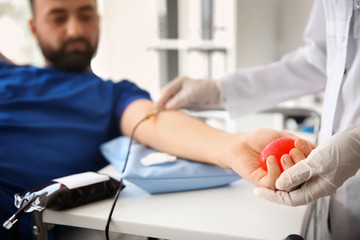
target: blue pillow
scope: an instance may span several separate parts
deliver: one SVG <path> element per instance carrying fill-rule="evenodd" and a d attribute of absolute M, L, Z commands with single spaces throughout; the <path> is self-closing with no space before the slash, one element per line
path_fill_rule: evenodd
<path fill-rule="evenodd" d="M 176 161 L 146 166 L 139 160 L 157 151 L 147 147 L 133 140 L 129 157 L 128 163 L 122 177 L 128 181 L 131 182 L 151 194 L 158 193 L 172 192 L 217 187 L 227 185 L 242 178 L 231 169 L 224 169 L 215 165 L 208 164 L 177 158 Z M 127 152 L 130 139 L 129 137 L 119 137 L 101 145 L 101 151 L 104 156 L 115 168 L 121 172 L 123 168 Z"/>

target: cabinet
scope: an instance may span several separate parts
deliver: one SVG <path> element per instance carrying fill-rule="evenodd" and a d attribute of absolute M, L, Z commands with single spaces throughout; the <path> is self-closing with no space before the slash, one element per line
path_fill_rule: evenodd
<path fill-rule="evenodd" d="M 156 51 L 158 55 L 159 66 L 160 88 L 174 78 L 180 75 L 187 75 L 196 78 L 216 78 L 220 77 L 226 73 L 235 70 L 236 56 L 236 0 L 154 0 L 157 11 L 157 35 L 158 37 L 150 47 L 151 50 Z"/>

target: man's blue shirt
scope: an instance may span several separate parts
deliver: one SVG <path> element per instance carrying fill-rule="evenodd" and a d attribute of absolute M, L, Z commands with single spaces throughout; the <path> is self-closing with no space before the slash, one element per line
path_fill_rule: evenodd
<path fill-rule="evenodd" d="M 0 63 L 0 187 L 0 219 L 2 223 L 15 212 L 13 201 L 13 194 L 42 183 L 47 182 L 55 178 L 86 171 L 96 171 L 108 164 L 99 151 L 99 145 L 117 136 L 121 135 L 120 120 L 125 109 L 132 102 L 138 99 L 150 99 L 149 94 L 132 83 L 126 80 L 116 83 L 109 81 L 104 81 L 91 72 L 81 73 L 74 73 L 66 72 L 53 68 L 38 68 L 30 66 L 18 66 Z M 6 234 L 2 228 L 0 236 Z"/>

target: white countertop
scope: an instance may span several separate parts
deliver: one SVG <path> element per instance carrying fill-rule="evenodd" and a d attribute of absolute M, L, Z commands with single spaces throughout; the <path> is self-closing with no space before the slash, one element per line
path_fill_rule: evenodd
<path fill-rule="evenodd" d="M 284 239 L 291 234 L 300 234 L 306 210 L 306 206 L 296 207 L 290 207 L 276 204 L 257 197 L 253 193 L 254 186 L 244 180 L 240 180 L 230 185 L 225 187 L 202 190 L 152 195 L 147 193 L 131 183 L 127 183 L 127 186 L 121 193 L 114 212 L 110 229 L 112 231 L 145 236 L 177 240 L 213 240 L 244 239 Z M 109 212 L 112 204 L 112 199 L 109 199 L 62 211 L 45 210 L 43 214 L 43 221 L 49 223 L 104 230 Z"/>

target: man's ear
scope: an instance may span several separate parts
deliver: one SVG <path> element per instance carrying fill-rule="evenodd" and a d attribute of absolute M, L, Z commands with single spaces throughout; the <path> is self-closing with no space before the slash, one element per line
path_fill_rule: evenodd
<path fill-rule="evenodd" d="M 29 27 L 34 37 L 37 38 L 36 27 L 35 22 L 33 18 L 32 18 L 28 21 Z"/>

